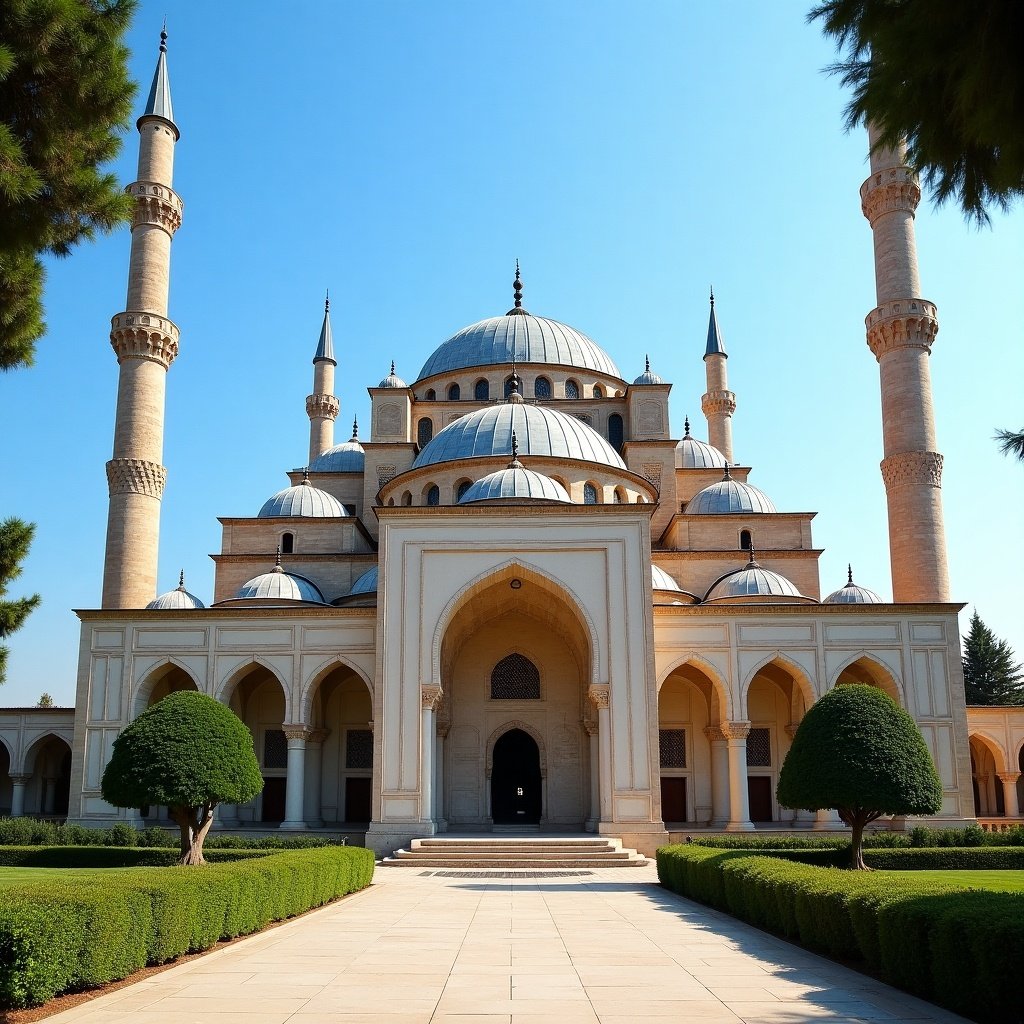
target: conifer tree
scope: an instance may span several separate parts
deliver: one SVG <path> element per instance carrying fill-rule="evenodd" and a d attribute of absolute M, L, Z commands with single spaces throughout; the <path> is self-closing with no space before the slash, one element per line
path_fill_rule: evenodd
<path fill-rule="evenodd" d="M 963 666 L 967 705 L 1024 705 L 1024 668 L 1014 660 L 1014 652 L 1007 641 L 996 637 L 983 622 L 975 609 L 971 617 L 969 633 L 964 641 Z"/>
<path fill-rule="evenodd" d="M 6 594 L 8 584 L 22 573 L 21 565 L 28 553 L 34 532 L 34 525 L 25 523 L 14 517 L 0 522 L 0 639 L 4 639 L 21 627 L 28 616 L 41 601 L 38 594 L 28 598 L 8 600 Z M 6 666 L 8 651 L 7 646 L 0 646 L 0 685 L 5 681 Z"/>

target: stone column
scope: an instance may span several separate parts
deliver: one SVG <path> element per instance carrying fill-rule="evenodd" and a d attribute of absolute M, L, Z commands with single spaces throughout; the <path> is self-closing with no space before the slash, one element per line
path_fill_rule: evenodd
<path fill-rule="evenodd" d="M 329 733 L 329 729 L 311 729 L 306 736 L 306 781 L 304 797 L 304 820 L 310 828 L 323 827 L 322 812 L 322 745 Z"/>
<path fill-rule="evenodd" d="M 589 687 L 588 696 L 597 711 L 598 721 L 599 773 L 599 794 L 600 820 L 605 822 L 613 820 L 611 745 L 610 704 L 609 687 L 599 685 Z"/>
<path fill-rule="evenodd" d="M 1004 772 L 998 774 L 1003 787 L 1005 817 L 1010 818 L 1020 818 L 1020 810 L 1017 791 L 1017 782 L 1020 777 L 1020 772 Z"/>
<path fill-rule="evenodd" d="M 287 764 L 285 820 L 280 825 L 280 829 L 302 830 L 308 827 L 303 819 L 304 799 L 306 740 L 308 732 L 305 726 L 287 726 L 283 728 L 287 741 Z"/>
<path fill-rule="evenodd" d="M 436 728 L 434 814 L 439 831 L 447 831 L 447 822 L 444 812 L 444 743 L 450 728 L 450 721 L 438 721 Z"/>
<path fill-rule="evenodd" d="M 12 773 L 10 776 L 12 783 L 12 794 L 11 817 L 16 818 L 24 815 L 25 789 L 28 782 L 31 778 L 31 774 L 21 773 L 16 774 Z"/>
<path fill-rule="evenodd" d="M 434 685 L 421 685 L 421 717 L 420 784 L 421 793 L 420 810 L 421 819 L 434 830 L 435 826 L 433 798 L 434 752 L 436 737 L 435 711 L 441 696 L 441 687 Z"/>
<path fill-rule="evenodd" d="M 726 827 L 726 831 L 753 831 L 754 827 L 750 820 L 747 775 L 746 740 L 750 730 L 750 722 L 722 722 L 722 731 L 727 741 L 729 768 L 729 820 Z"/>
<path fill-rule="evenodd" d="M 585 830 L 589 832 L 596 831 L 600 816 L 600 744 L 597 723 L 584 720 L 583 725 L 589 739 L 589 764 L 590 796 L 589 811 L 585 824 Z"/>
<path fill-rule="evenodd" d="M 730 767 L 728 743 L 721 726 L 709 726 L 703 731 L 709 740 L 711 751 L 712 817 L 710 824 L 721 827 L 725 826 L 729 818 L 729 779 Z"/>

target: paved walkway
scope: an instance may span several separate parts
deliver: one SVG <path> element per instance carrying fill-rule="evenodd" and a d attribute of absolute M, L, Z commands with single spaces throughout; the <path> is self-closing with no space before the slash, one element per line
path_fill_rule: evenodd
<path fill-rule="evenodd" d="M 407 868 L 378 868 L 373 887 L 334 905 L 48 1019 L 48 1024 L 356 1024 L 362 1022 L 477 1024 L 624 1024 L 674 1022 L 777 1024 L 871 1021 L 958 1022 L 962 1019 L 661 889 L 652 868 L 602 870 L 583 876 L 511 880 L 442 876 Z"/>

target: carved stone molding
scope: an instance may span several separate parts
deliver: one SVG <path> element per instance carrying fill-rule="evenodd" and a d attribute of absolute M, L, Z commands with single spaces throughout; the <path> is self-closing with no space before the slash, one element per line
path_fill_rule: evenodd
<path fill-rule="evenodd" d="M 180 330 L 171 320 L 158 314 L 141 311 L 125 311 L 114 316 L 111 321 L 110 341 L 120 363 L 127 359 L 147 359 L 157 362 L 167 369 L 178 353 Z"/>
<path fill-rule="evenodd" d="M 702 411 L 705 416 L 724 413 L 731 416 L 736 410 L 736 402 L 735 393 L 725 390 L 716 390 L 705 393 L 702 397 Z"/>
<path fill-rule="evenodd" d="M 938 332 L 938 323 L 935 305 L 927 300 L 916 298 L 891 300 L 871 311 L 865 319 L 868 346 L 879 361 L 886 353 L 902 348 L 918 348 L 930 353 L 931 347 Z"/>
<path fill-rule="evenodd" d="M 306 738 L 308 744 L 322 744 L 330 734 L 330 730 L 325 728 L 313 728 L 308 730 Z"/>
<path fill-rule="evenodd" d="M 336 396 L 322 393 L 306 396 L 306 412 L 310 419 L 318 418 L 335 420 L 340 410 L 340 401 Z"/>
<path fill-rule="evenodd" d="M 721 726 L 709 725 L 702 731 L 709 742 L 724 741 L 726 736 Z"/>
<path fill-rule="evenodd" d="M 379 465 L 376 470 L 377 474 L 378 485 L 379 489 L 392 480 L 397 474 L 397 466 L 393 465 Z"/>
<path fill-rule="evenodd" d="M 8 776 L 15 785 L 28 783 L 33 776 L 29 773 L 12 773 Z"/>
<path fill-rule="evenodd" d="M 1014 772 L 1001 772 L 997 773 L 998 778 L 1004 783 L 1015 784 L 1021 777 L 1021 772 Z"/>
<path fill-rule="evenodd" d="M 721 722 L 721 729 L 724 736 L 727 740 L 745 740 L 749 734 L 752 724 L 748 721 Z"/>
<path fill-rule="evenodd" d="M 153 225 L 163 228 L 171 237 L 182 224 L 183 203 L 180 197 L 171 189 L 164 184 L 148 181 L 137 181 L 126 186 L 125 192 L 134 197 L 136 201 L 133 217 L 133 228 L 141 224 Z"/>
<path fill-rule="evenodd" d="M 914 451 L 895 454 L 883 459 L 880 465 L 884 483 L 887 490 L 900 487 L 905 484 L 922 484 L 941 488 L 943 457 L 940 453 L 921 451 Z"/>
<path fill-rule="evenodd" d="M 167 470 L 162 465 L 144 460 L 132 459 L 113 459 L 106 464 L 109 494 L 138 493 L 161 499 L 166 481 Z"/>
<path fill-rule="evenodd" d="M 588 690 L 587 696 L 595 708 L 599 710 L 607 710 L 610 705 L 610 700 L 609 687 L 604 685 L 591 686 Z"/>
<path fill-rule="evenodd" d="M 421 685 L 420 691 L 421 693 L 421 706 L 424 711 L 428 709 L 432 711 L 436 709 L 441 698 L 442 692 L 440 686 L 431 684 Z"/>
<path fill-rule="evenodd" d="M 304 741 L 308 740 L 310 736 L 310 731 L 305 725 L 296 725 L 287 724 L 282 726 L 282 730 L 286 738 L 289 742 L 301 740 Z"/>
<path fill-rule="evenodd" d="M 862 211 L 873 227 L 878 218 L 891 212 L 904 211 L 914 214 L 921 198 L 921 190 L 915 174 L 911 168 L 903 166 L 886 169 L 871 176 L 862 185 L 860 190 Z"/>

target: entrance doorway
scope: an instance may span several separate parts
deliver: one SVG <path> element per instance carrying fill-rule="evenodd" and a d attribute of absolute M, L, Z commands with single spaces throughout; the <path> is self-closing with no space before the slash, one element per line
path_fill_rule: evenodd
<path fill-rule="evenodd" d="M 687 781 L 685 776 L 661 776 L 662 817 L 665 823 L 682 823 L 687 821 Z"/>
<path fill-rule="evenodd" d="M 511 729 L 499 738 L 494 746 L 491 782 L 491 808 L 493 824 L 512 824 L 533 825 L 539 823 L 542 811 L 540 757 L 537 743 L 528 733 L 519 729 Z"/>
<path fill-rule="evenodd" d="M 751 822 L 769 822 L 773 820 L 772 794 L 772 778 L 767 776 L 749 776 L 748 781 L 748 794 L 750 818 Z"/>
<path fill-rule="evenodd" d="M 261 821 L 265 823 L 279 823 L 284 820 L 286 801 L 286 777 L 270 777 L 264 779 L 264 787 L 262 793 L 262 808 Z"/>

